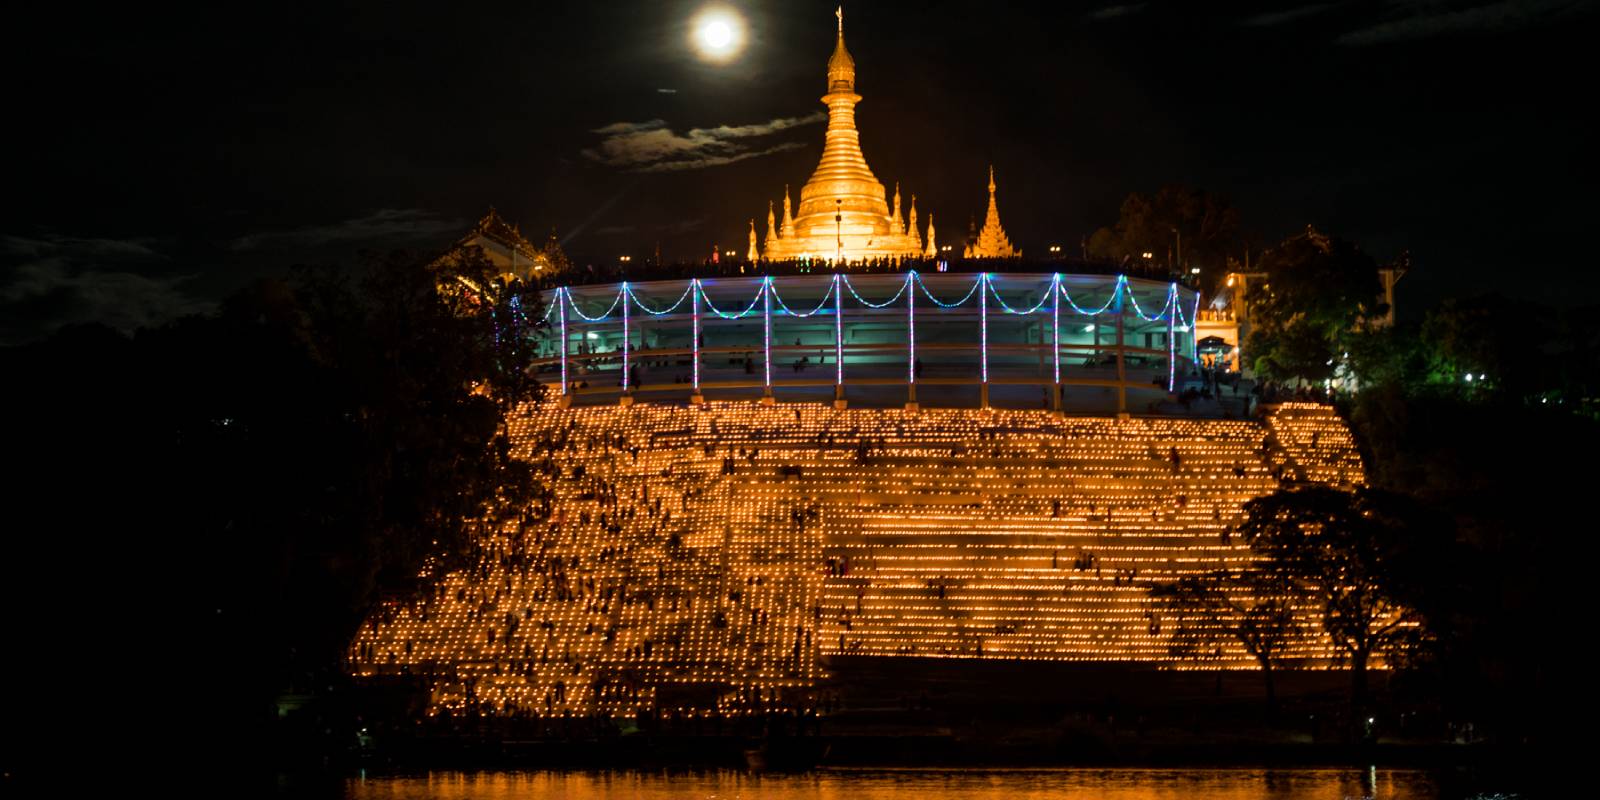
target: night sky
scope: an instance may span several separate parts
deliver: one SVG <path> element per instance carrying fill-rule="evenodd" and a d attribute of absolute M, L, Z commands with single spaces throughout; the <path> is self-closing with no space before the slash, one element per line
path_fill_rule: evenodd
<path fill-rule="evenodd" d="M 8 13 L 4 52 L 7 104 L 4 216 L 0 216 L 0 341 L 23 341 L 64 323 L 101 320 L 125 329 L 208 308 L 229 291 L 298 262 L 349 263 L 361 248 L 437 249 L 460 235 L 492 204 L 537 242 L 553 227 L 577 262 L 649 255 L 658 242 L 665 258 L 703 258 L 714 243 L 744 251 L 750 217 L 763 229 L 767 202 L 806 182 L 821 151 L 825 63 L 834 42 L 833 2 L 727 2 L 745 15 L 750 42 L 728 65 L 704 64 L 689 45 L 688 20 L 708 2 L 273 4 L 217 4 L 180 12 L 132 2 L 102 7 L 44 3 Z M 1178 182 L 1226 195 L 1240 210 L 1257 249 L 1312 225 L 1358 242 L 1381 261 L 1409 248 L 1417 268 L 1402 284 L 1401 307 L 1490 290 L 1560 305 L 1586 301 L 1596 219 L 1591 123 L 1596 5 L 1569 0 L 1392 2 L 1059 4 L 1037 8 L 996 3 L 846 4 L 845 36 L 857 63 L 863 149 L 876 175 L 934 213 L 945 244 L 983 214 L 987 164 L 997 167 L 1003 221 L 1014 242 L 1036 255 L 1055 242 L 1075 253 L 1083 236 L 1114 222 L 1123 196 Z"/>

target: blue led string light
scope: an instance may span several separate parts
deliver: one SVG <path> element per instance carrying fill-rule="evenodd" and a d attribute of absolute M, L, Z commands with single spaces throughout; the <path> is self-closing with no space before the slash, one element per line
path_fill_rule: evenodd
<path fill-rule="evenodd" d="M 1094 311 L 1087 310 L 1079 306 L 1073 299 L 1063 283 L 1058 282 L 1058 287 L 1062 296 L 1077 314 L 1088 316 L 1096 316 L 1103 313 L 1115 303 L 1121 295 L 1122 290 L 1126 280 L 1125 276 L 1119 275 L 1117 281 L 1114 285 L 1112 293 L 1105 303 L 1098 309 Z"/>
<path fill-rule="evenodd" d="M 1175 294 L 1169 289 L 1164 307 L 1153 315 L 1145 315 L 1139 304 L 1135 294 L 1130 287 L 1127 292 L 1127 296 L 1132 302 L 1137 314 L 1148 323 L 1166 319 L 1170 321 L 1175 303 Z"/>
<path fill-rule="evenodd" d="M 738 320 L 750 314 L 763 297 L 765 285 L 761 286 L 746 309 L 736 314 L 728 313 L 718 310 L 704 290 L 701 283 L 701 295 L 707 306 L 719 317 L 729 320 Z"/>
<path fill-rule="evenodd" d="M 844 284 L 854 297 L 864 305 L 876 309 L 886 308 L 896 302 L 902 292 L 906 291 L 909 282 L 903 282 L 900 288 L 893 297 L 882 303 L 872 303 L 861 296 L 854 288 L 846 274 L 843 278 Z"/>
<path fill-rule="evenodd" d="M 968 293 L 959 300 L 953 303 L 946 303 L 933 296 L 918 273 L 913 272 L 916 276 L 916 281 L 921 288 L 925 296 L 936 305 L 945 308 L 954 308 L 963 305 L 967 300 L 971 298 L 981 284 L 981 280 L 975 280 Z"/>
<path fill-rule="evenodd" d="M 628 289 L 628 295 L 639 308 L 649 314 L 656 316 L 660 316 L 672 313 L 680 306 L 689 295 L 694 285 L 695 281 L 691 280 L 684 292 L 676 302 L 664 310 L 654 310 L 645 305 L 643 301 L 638 298 L 631 288 Z"/>
<path fill-rule="evenodd" d="M 993 294 L 996 300 L 1007 313 L 1019 315 L 1031 315 L 1040 309 L 1049 297 L 1042 295 L 1038 303 L 1031 309 L 1024 311 L 1019 311 L 1007 305 L 996 289 L 992 280 L 988 280 L 988 291 Z"/>
<path fill-rule="evenodd" d="M 832 293 L 836 288 L 836 281 L 835 284 L 831 285 L 819 303 L 812 311 L 804 313 L 796 312 L 788 308 L 777 291 L 775 283 L 772 284 L 770 289 L 781 311 L 786 314 L 799 318 L 805 318 L 817 314 L 827 303 Z"/>
<path fill-rule="evenodd" d="M 571 294 L 569 289 L 564 289 L 563 293 L 572 309 L 579 317 L 591 323 L 604 321 L 616 308 L 623 298 L 623 292 L 620 288 L 614 299 L 612 304 L 606 311 L 595 317 L 591 317 L 583 313 L 577 306 L 575 300 Z"/>

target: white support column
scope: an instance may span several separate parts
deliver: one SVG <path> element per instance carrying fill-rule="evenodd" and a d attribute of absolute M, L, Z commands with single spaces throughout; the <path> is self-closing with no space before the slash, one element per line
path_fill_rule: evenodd
<path fill-rule="evenodd" d="M 834 273 L 833 288 L 835 303 L 836 355 L 836 379 L 834 404 L 836 409 L 843 409 L 847 407 L 847 402 L 844 396 L 843 381 L 843 351 L 842 328 L 842 294 L 844 290 L 841 273 Z"/>
<path fill-rule="evenodd" d="M 766 276 L 761 285 L 763 308 L 764 340 L 764 391 L 761 403 L 765 405 L 772 405 L 776 402 L 772 392 L 771 314 L 771 276 Z"/>
<path fill-rule="evenodd" d="M 916 392 L 916 352 L 915 329 L 915 270 L 906 272 L 906 281 L 908 333 L 908 361 L 907 366 L 908 384 L 908 398 L 905 408 L 909 410 L 919 410 Z"/>
<path fill-rule="evenodd" d="M 979 284 L 980 306 L 980 406 L 985 409 L 989 407 L 988 357 L 987 344 L 988 337 L 987 322 L 987 299 L 989 288 L 989 274 L 985 272 L 980 274 Z"/>
<path fill-rule="evenodd" d="M 566 291 L 565 286 L 557 289 L 554 295 L 554 300 L 558 306 L 557 310 L 559 318 L 559 347 L 561 388 L 559 406 L 563 408 L 570 406 L 572 398 L 569 394 L 568 361 L 568 338 L 566 304 Z"/>
<path fill-rule="evenodd" d="M 623 282 L 621 286 L 621 301 L 623 316 L 622 375 L 622 396 L 620 400 L 620 406 L 630 406 L 634 400 L 631 392 L 630 377 L 630 359 L 631 339 L 630 316 L 630 301 L 627 282 Z"/>
<path fill-rule="evenodd" d="M 1060 355 L 1061 335 L 1059 317 L 1060 285 L 1060 273 L 1055 273 L 1052 278 L 1051 284 L 1052 302 L 1052 353 L 1053 375 L 1052 402 L 1053 410 L 1059 412 L 1063 410 Z"/>
<path fill-rule="evenodd" d="M 697 278 L 692 278 L 689 290 L 691 294 L 692 308 L 692 392 L 690 400 L 691 404 L 699 405 L 704 403 L 704 398 L 700 390 L 700 338 L 701 334 L 700 301 L 700 285 Z"/>

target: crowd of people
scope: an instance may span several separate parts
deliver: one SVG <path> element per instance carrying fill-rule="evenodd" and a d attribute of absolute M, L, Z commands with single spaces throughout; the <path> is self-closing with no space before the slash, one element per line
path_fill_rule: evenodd
<path fill-rule="evenodd" d="M 832 263 L 822 259 L 752 261 L 719 257 L 700 261 L 661 262 L 622 262 L 576 266 L 567 271 L 542 273 L 530 281 L 539 289 L 544 290 L 567 285 L 604 284 L 625 281 L 685 280 L 693 278 L 775 276 L 829 274 L 836 271 Z M 981 272 L 1053 273 L 1114 276 L 1189 283 L 1190 277 L 1149 261 L 1128 258 L 1121 261 L 1067 257 L 1050 259 L 992 258 L 945 258 L 907 257 L 842 261 L 839 271 L 860 274 L 902 273 L 914 270 L 925 273 L 951 272 L 971 274 Z"/>

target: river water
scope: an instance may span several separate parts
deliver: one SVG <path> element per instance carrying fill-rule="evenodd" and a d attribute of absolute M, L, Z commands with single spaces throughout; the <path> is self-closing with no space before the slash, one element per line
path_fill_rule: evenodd
<path fill-rule="evenodd" d="M 1105 800 L 1257 800 L 1297 798 L 1431 800 L 1459 795 L 1443 787 L 1439 774 L 1423 770 L 1374 768 L 1365 769 L 1195 768 L 1147 769 L 1107 768 L 1064 768 L 1060 769 L 951 770 L 871 770 L 829 769 L 800 774 L 753 774 L 736 771 L 667 772 L 621 771 L 438 772 L 415 776 L 353 777 L 346 782 L 344 795 L 353 800 L 523 800 L 541 799 L 594 800 L 621 798 L 632 800 L 733 800 L 746 797 L 767 800 L 1015 800 L 1030 798 Z"/>

